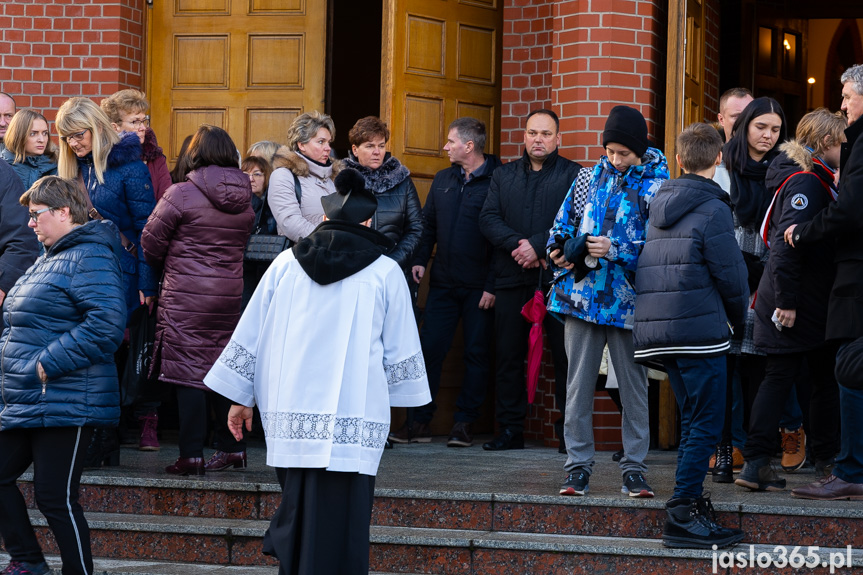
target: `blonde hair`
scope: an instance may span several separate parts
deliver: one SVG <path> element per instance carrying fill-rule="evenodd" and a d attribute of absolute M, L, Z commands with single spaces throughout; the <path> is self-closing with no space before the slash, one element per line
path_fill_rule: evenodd
<path fill-rule="evenodd" d="M 149 104 L 144 93 L 133 89 L 124 89 L 113 94 L 101 102 L 100 107 L 112 123 L 120 123 L 122 120 L 121 114 L 127 114 L 146 113 L 149 108 Z"/>
<path fill-rule="evenodd" d="M 822 107 L 806 114 L 799 122 L 796 131 L 796 138 L 802 145 L 807 146 L 813 150 L 813 156 L 821 156 L 827 147 L 838 145 L 844 141 L 844 131 L 847 125 L 844 115 L 840 112 L 831 112 L 827 109 Z M 829 141 L 825 142 L 828 137 Z"/>
<path fill-rule="evenodd" d="M 15 156 L 14 161 L 16 163 L 24 162 L 26 158 L 26 147 L 27 139 L 35 121 L 40 119 L 45 122 L 47 128 L 49 125 L 47 120 L 42 114 L 31 109 L 24 109 L 17 112 L 9 124 L 4 139 L 5 146 Z M 57 148 L 49 138 L 45 152 L 42 154 L 48 157 L 51 161 L 56 162 L 56 156 Z"/>
<path fill-rule="evenodd" d="M 91 133 L 93 163 L 97 179 L 100 184 L 104 184 L 104 175 L 107 165 L 107 159 L 111 149 L 119 140 L 119 135 L 114 131 L 108 118 L 98 105 L 88 98 L 82 97 L 73 97 L 62 104 L 58 111 L 55 122 L 56 129 L 61 136 L 65 136 L 88 129 Z M 79 169 L 76 155 L 69 146 L 67 142 L 60 139 L 60 152 L 58 160 L 58 173 L 60 177 L 67 179 L 77 179 Z"/>
<path fill-rule="evenodd" d="M 260 141 L 255 143 L 250 146 L 247 152 L 247 156 L 255 156 L 264 158 L 271 166 L 276 153 L 281 145 L 278 142 L 266 141 Z"/>

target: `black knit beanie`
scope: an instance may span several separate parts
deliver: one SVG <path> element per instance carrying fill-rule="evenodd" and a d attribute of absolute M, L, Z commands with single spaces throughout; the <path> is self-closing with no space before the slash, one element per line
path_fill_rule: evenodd
<path fill-rule="evenodd" d="M 602 137 L 603 148 L 612 142 L 621 144 L 633 151 L 639 158 L 643 157 L 649 145 L 646 122 L 641 113 L 637 110 L 627 106 L 619 105 L 612 108 L 607 119 Z"/>

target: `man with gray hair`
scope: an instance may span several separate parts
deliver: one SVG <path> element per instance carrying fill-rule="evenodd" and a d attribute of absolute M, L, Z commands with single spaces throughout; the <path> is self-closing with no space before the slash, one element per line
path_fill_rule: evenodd
<path fill-rule="evenodd" d="M 433 248 L 437 245 L 422 329 L 420 335 L 432 399 L 429 404 L 415 409 L 414 418 L 388 437 L 394 443 L 427 442 L 431 439 L 430 423 L 436 409 L 435 399 L 439 389 L 443 362 L 449 350 L 460 319 L 463 327 L 465 374 L 456 404 L 455 420 L 447 442 L 448 447 L 469 447 L 473 442 L 471 425 L 479 416 L 479 409 L 484 401 L 490 365 L 489 353 L 494 301 L 494 277 L 490 268 L 492 246 L 479 230 L 479 213 L 485 201 L 492 173 L 501 163 L 496 156 L 483 153 L 486 140 L 486 128 L 483 122 L 466 116 L 450 123 L 445 149 L 453 166 L 438 172 L 433 181 L 423 210 L 424 222 L 422 238 L 413 259 L 411 272 L 414 282 L 419 283 L 424 276 Z"/>
<path fill-rule="evenodd" d="M 863 144 L 857 141 L 863 132 L 863 64 L 850 67 L 842 76 L 842 109 L 848 117 L 847 142 L 842 145 L 840 160 L 840 181 L 837 199 L 807 223 L 790 226 L 784 233 L 784 240 L 796 248 L 806 248 L 816 242 L 827 239 L 835 240 L 837 246 L 835 260 L 837 267 L 829 302 L 826 339 L 840 341 L 836 372 L 840 394 L 841 450 L 832 473 L 827 477 L 807 486 L 794 489 L 792 495 L 799 498 L 825 500 L 849 499 L 863 501 L 863 437 L 857 427 L 857 421 L 863 414 L 863 379 L 847 367 L 863 333 L 863 205 Z"/>
<path fill-rule="evenodd" d="M 4 92 L 0 92 L 0 151 L 5 150 L 4 138 L 10 122 L 17 111 L 15 99 L 12 96 Z"/>

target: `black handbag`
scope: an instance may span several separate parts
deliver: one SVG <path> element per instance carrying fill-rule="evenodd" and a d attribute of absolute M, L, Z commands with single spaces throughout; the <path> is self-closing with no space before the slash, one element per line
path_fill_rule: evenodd
<path fill-rule="evenodd" d="M 155 309 L 151 312 L 148 305 L 141 305 L 131 313 L 129 325 L 129 347 L 128 354 L 120 382 L 120 405 L 124 407 L 132 405 L 137 399 L 154 395 L 158 379 L 157 375 L 151 378 L 149 373 L 152 360 L 156 328 L 156 314 Z"/>
<path fill-rule="evenodd" d="M 289 247 L 290 242 L 286 236 L 266 234 L 255 234 L 250 236 L 249 240 L 245 249 L 244 260 L 252 262 L 271 262 L 283 251 Z"/>

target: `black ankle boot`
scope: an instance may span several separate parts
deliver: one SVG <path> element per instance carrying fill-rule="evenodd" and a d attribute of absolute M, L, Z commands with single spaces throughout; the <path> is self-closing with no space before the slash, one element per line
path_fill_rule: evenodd
<path fill-rule="evenodd" d="M 120 449 L 119 438 L 116 428 L 97 428 L 89 445 L 85 455 L 83 468 L 99 468 L 103 466 L 118 466 Z"/>
<path fill-rule="evenodd" d="M 716 483 L 733 483 L 733 445 L 722 443 L 717 446 L 715 464 L 712 470 L 712 481 Z"/>
<path fill-rule="evenodd" d="M 667 517 L 663 531 L 663 543 L 666 547 L 683 548 L 710 549 L 714 545 L 720 548 L 728 546 L 740 541 L 745 537 L 741 529 L 731 529 L 720 526 L 716 521 L 712 504 L 708 495 L 694 499 L 674 499 L 667 502 L 666 507 Z"/>

